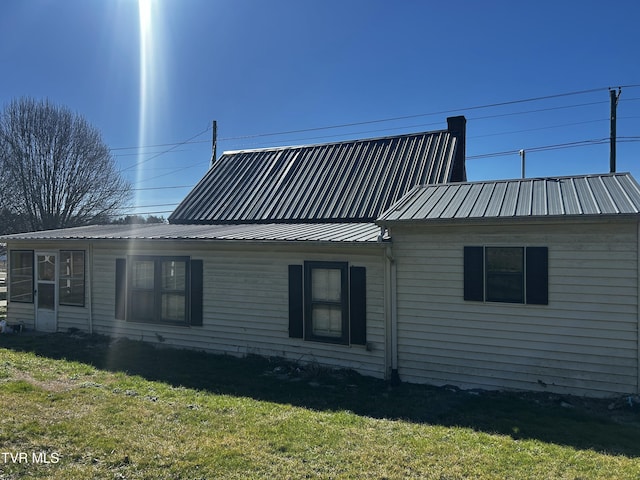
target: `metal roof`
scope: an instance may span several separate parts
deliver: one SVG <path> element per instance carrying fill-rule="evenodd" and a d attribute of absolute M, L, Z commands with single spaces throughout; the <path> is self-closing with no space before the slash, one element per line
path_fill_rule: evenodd
<path fill-rule="evenodd" d="M 227 152 L 217 159 L 206 174 L 169 217 L 170 223 L 201 223 L 212 224 L 235 223 L 371 222 L 416 185 L 464 181 L 464 155 L 455 155 L 460 135 L 448 130 L 326 144 Z"/>
<path fill-rule="evenodd" d="M 378 223 L 413 221 L 549 217 L 621 215 L 628 214 L 637 215 L 640 211 L 640 186 L 629 173 L 606 174 L 551 178 L 504 180 L 466 183 L 454 183 L 446 185 L 425 185 L 417 187 L 379 217 Z"/>
<path fill-rule="evenodd" d="M 325 223 L 323 224 L 259 224 L 237 225 L 180 225 L 158 224 L 128 225 L 97 225 L 8 235 L 0 237 L 4 241 L 27 240 L 39 241 L 54 240 L 207 240 L 278 241 L 355 243 L 366 242 L 377 242 L 381 228 L 372 223 L 343 223 L 337 224 Z"/>

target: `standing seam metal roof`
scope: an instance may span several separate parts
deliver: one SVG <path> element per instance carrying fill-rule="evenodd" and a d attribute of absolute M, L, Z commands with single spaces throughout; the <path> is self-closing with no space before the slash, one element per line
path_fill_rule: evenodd
<path fill-rule="evenodd" d="M 448 131 L 439 131 L 363 140 L 317 145 L 233 152 L 224 153 L 169 217 L 171 223 L 200 223 L 209 224 L 242 223 L 351 222 L 372 221 L 416 185 L 465 180 L 452 178 L 457 142 L 457 136 Z"/>
<path fill-rule="evenodd" d="M 347 223 L 333 224 L 327 223 L 319 224 L 254 224 L 232 225 L 179 225 L 157 224 L 129 225 L 96 225 L 63 229 L 16 234 L 0 237 L 3 241 L 24 240 L 48 241 L 53 240 L 208 240 L 263 241 L 286 242 L 292 241 L 301 242 L 360 243 L 377 243 L 381 234 L 380 227 L 372 223 Z"/>
<path fill-rule="evenodd" d="M 445 185 L 424 185 L 416 187 L 380 216 L 378 222 L 443 220 L 574 216 L 638 214 L 640 210 L 640 187 L 634 178 L 628 173 L 616 173 L 553 178 L 504 180 L 468 183 L 453 183 Z"/>

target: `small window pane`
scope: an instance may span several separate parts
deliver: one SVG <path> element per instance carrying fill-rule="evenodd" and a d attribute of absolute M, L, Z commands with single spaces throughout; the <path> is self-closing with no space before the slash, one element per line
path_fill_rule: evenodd
<path fill-rule="evenodd" d="M 85 262 L 84 261 L 84 251 L 75 251 L 70 253 L 72 254 L 72 261 L 71 263 L 73 275 L 77 277 L 80 276 L 84 277 Z"/>
<path fill-rule="evenodd" d="M 135 291 L 135 298 L 131 305 L 131 311 L 133 319 L 141 321 L 154 321 L 154 292 L 152 291 Z"/>
<path fill-rule="evenodd" d="M 324 301 L 341 302 L 341 269 L 332 269 L 314 268 L 312 274 L 312 301 Z"/>
<path fill-rule="evenodd" d="M 10 256 L 10 272 L 9 277 L 10 301 L 15 302 L 22 302 L 29 303 L 33 302 L 33 252 L 29 251 L 11 251 Z"/>
<path fill-rule="evenodd" d="M 487 247 L 486 251 L 487 259 L 487 270 L 491 272 L 498 272 L 521 273 L 523 269 L 523 248 L 519 247 Z"/>
<path fill-rule="evenodd" d="M 319 336 L 340 338 L 342 335 L 342 306 L 334 306 L 314 305 L 312 311 L 312 323 L 313 335 Z"/>
<path fill-rule="evenodd" d="M 183 261 L 162 261 L 162 290 L 185 290 L 186 282 L 186 263 Z"/>
<path fill-rule="evenodd" d="M 133 262 L 133 274 L 132 278 L 133 288 L 146 289 L 154 289 L 154 261 L 147 261 L 137 260 Z"/>
<path fill-rule="evenodd" d="M 523 248 L 519 247 L 486 247 L 486 301 L 518 303 L 524 303 L 524 285 Z"/>
<path fill-rule="evenodd" d="M 84 261 L 85 257 L 83 251 L 60 251 L 60 258 L 59 301 L 60 305 L 84 306 L 84 295 L 85 291 L 84 272 L 85 268 Z"/>
<path fill-rule="evenodd" d="M 55 256 L 49 255 L 38 255 L 38 280 L 49 281 L 55 281 Z"/>
<path fill-rule="evenodd" d="M 37 304 L 39 309 L 55 310 L 55 284 L 40 283 L 38 286 L 38 300 Z"/>
<path fill-rule="evenodd" d="M 162 313 L 161 311 L 162 320 L 169 321 L 185 321 L 185 310 L 186 312 L 185 298 L 184 294 L 171 294 L 162 294 Z"/>

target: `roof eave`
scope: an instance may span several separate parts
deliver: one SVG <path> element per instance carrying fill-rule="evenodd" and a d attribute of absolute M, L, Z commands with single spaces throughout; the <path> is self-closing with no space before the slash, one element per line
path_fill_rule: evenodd
<path fill-rule="evenodd" d="M 561 222 L 580 223 L 598 223 L 609 222 L 619 220 L 633 220 L 640 221 L 640 213 L 614 213 L 606 214 L 556 215 L 499 217 L 457 218 L 453 219 L 449 218 L 417 219 L 378 219 L 375 223 L 380 226 L 385 228 L 398 226 L 438 226 L 503 224 L 510 223 L 518 224 L 531 223 L 557 223 Z"/>

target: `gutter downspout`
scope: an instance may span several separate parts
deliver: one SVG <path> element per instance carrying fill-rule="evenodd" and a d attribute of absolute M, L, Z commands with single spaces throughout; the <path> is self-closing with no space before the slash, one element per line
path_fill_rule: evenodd
<path fill-rule="evenodd" d="M 87 281 L 88 289 L 88 301 L 89 319 L 88 317 L 89 325 L 89 334 L 93 334 L 93 284 L 93 244 L 89 243 L 88 275 L 88 283 Z"/>
<path fill-rule="evenodd" d="M 393 256 L 392 247 L 390 243 L 385 250 L 385 270 L 387 275 L 387 279 L 385 291 L 387 310 L 387 315 L 389 320 L 388 345 L 388 359 L 387 364 L 390 369 L 390 374 L 389 379 L 392 385 L 400 384 L 400 379 L 398 373 L 398 332 L 396 307 L 397 303 L 396 272 L 396 262 Z"/>

